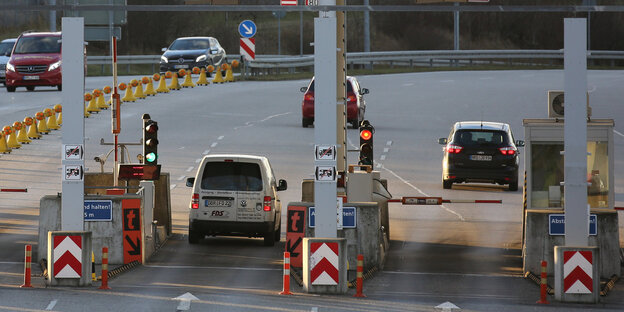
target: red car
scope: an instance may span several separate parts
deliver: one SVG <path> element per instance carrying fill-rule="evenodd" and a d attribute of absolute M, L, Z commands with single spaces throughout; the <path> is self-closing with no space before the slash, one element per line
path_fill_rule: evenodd
<path fill-rule="evenodd" d="M 363 97 L 364 94 L 368 94 L 369 90 L 366 88 L 361 88 L 356 78 L 351 76 L 347 76 L 347 105 L 346 109 L 347 113 L 347 122 L 352 124 L 352 128 L 357 129 L 361 121 L 364 120 L 364 116 L 366 108 L 366 103 Z M 305 128 L 314 123 L 314 77 L 307 87 L 303 87 L 299 90 L 305 94 L 302 102 L 302 126 Z"/>
<path fill-rule="evenodd" d="M 29 33 L 24 33 L 18 37 L 12 52 L 11 57 L 6 66 L 6 87 L 8 92 L 14 92 L 16 88 L 23 86 L 29 91 L 33 91 L 36 86 L 56 86 L 60 92 L 62 88 L 61 59 L 61 32 L 31 32 Z"/>

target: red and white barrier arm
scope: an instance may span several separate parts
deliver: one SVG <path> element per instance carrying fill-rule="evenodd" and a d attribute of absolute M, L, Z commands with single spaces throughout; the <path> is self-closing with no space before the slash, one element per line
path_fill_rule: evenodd
<path fill-rule="evenodd" d="M 26 188 L 20 189 L 22 188 L 17 189 L 19 188 L 12 189 L 6 188 L 0 188 L 0 192 L 27 192 L 27 190 Z"/>

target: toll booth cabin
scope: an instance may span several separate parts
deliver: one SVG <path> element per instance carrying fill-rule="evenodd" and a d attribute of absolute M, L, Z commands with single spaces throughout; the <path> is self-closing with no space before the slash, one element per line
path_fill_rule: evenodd
<path fill-rule="evenodd" d="M 554 275 L 554 246 L 564 246 L 564 228 L 565 222 L 563 218 L 565 204 L 564 197 L 564 157 L 561 153 L 564 149 L 564 119 L 550 118 L 548 119 L 524 119 L 523 124 L 525 131 L 525 168 L 526 179 L 524 193 L 523 232 L 522 242 L 523 252 L 523 272 L 540 273 L 540 264 L 542 260 L 548 261 L 548 275 Z M 619 250 L 620 246 L 619 239 L 618 215 L 614 208 L 614 174 L 613 135 L 614 121 L 610 119 L 596 119 L 587 121 L 587 195 L 591 219 L 589 245 L 598 247 L 600 255 L 600 277 L 607 279 L 615 275 L 620 276 L 621 272 Z"/>

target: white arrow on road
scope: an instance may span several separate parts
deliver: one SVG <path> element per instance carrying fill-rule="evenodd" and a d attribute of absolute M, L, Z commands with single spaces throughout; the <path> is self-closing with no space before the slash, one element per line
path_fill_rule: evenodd
<path fill-rule="evenodd" d="M 461 309 L 452 303 L 447 301 L 435 307 L 437 309 L 441 309 L 442 311 L 443 312 L 452 312 L 453 309 L 459 309 L 459 310 Z"/>
<path fill-rule="evenodd" d="M 246 24 L 242 24 L 243 28 L 245 28 L 245 34 L 249 35 L 253 34 L 253 27 L 249 28 Z"/>
<path fill-rule="evenodd" d="M 191 301 L 195 300 L 199 300 L 199 298 L 195 297 L 195 296 L 188 292 L 184 294 L 175 298 L 172 299 L 175 300 L 179 300 L 180 302 L 177 307 L 177 311 L 185 311 L 189 310 L 191 305 Z"/>

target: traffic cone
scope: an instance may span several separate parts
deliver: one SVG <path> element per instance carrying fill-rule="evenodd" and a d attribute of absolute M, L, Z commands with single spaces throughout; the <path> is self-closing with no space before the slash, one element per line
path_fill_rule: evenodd
<path fill-rule="evenodd" d="M 224 81 L 227 82 L 234 82 L 233 72 L 232 70 L 232 66 L 230 66 L 226 64 L 223 65 L 227 66 L 226 75 Z"/>
<path fill-rule="evenodd" d="M 181 89 L 180 85 L 178 81 L 178 77 L 177 73 L 172 73 L 172 79 L 170 84 L 168 87 L 169 90 L 179 90 Z"/>
<path fill-rule="evenodd" d="M 11 152 L 11 150 L 7 145 L 6 139 L 4 134 L 0 130 L 0 153 L 6 154 Z"/>
<path fill-rule="evenodd" d="M 136 100 L 137 99 L 133 96 L 132 85 L 128 85 L 126 89 L 125 89 L 126 91 L 124 96 L 121 100 L 123 101 L 121 102 L 135 102 Z"/>
<path fill-rule="evenodd" d="M 61 104 L 57 104 L 54 106 L 54 110 L 57 114 L 58 113 L 57 123 L 60 127 L 62 124 L 62 106 Z"/>
<path fill-rule="evenodd" d="M 184 76 L 185 76 L 184 82 L 181 85 L 181 87 L 191 87 L 191 88 L 195 87 L 195 84 L 192 82 L 191 77 L 191 72 L 186 72 Z"/>
<path fill-rule="evenodd" d="M 215 77 L 212 82 L 213 83 L 223 83 L 225 82 L 221 73 L 221 72 L 220 68 L 217 68 L 216 71 Z"/>
<path fill-rule="evenodd" d="M 43 112 L 37 112 L 35 118 L 36 116 L 36 120 L 38 120 L 37 124 L 37 129 L 38 133 L 43 134 L 48 134 L 50 131 L 47 127 L 45 119 L 45 116 Z"/>
<path fill-rule="evenodd" d="M 108 95 L 109 94 L 112 92 L 112 88 L 109 86 L 105 86 L 103 89 L 104 94 Z M 104 104 L 109 105 L 112 103 L 112 94 L 110 98 L 106 103 Z"/>
<path fill-rule="evenodd" d="M 40 139 L 41 137 L 37 130 L 37 126 L 35 121 L 34 121 L 32 117 L 25 117 L 24 119 L 24 123 L 29 129 L 27 135 L 29 139 Z"/>
<path fill-rule="evenodd" d="M 13 125 L 16 130 L 17 132 L 18 130 L 17 141 L 20 143 L 24 144 L 28 144 L 33 141 L 28 138 L 27 133 L 26 126 L 17 120 Z"/>
<path fill-rule="evenodd" d="M 153 96 L 157 93 L 154 90 L 152 79 L 153 78 L 147 77 L 143 77 L 148 79 L 146 80 L 148 81 L 146 85 L 145 95 L 149 96 Z"/>
<path fill-rule="evenodd" d="M 9 148 L 14 149 L 18 149 L 22 146 L 18 142 L 16 138 L 15 132 L 11 126 L 5 126 L 3 130 L 5 136 L 8 136 L 7 145 Z"/>
<path fill-rule="evenodd" d="M 97 107 L 101 110 L 105 110 L 108 109 L 108 106 L 105 101 L 104 93 L 98 89 L 95 89 L 98 91 L 98 95 L 96 99 L 96 103 Z"/>
<path fill-rule="evenodd" d="M 128 87 L 129 86 L 125 83 L 121 83 L 118 85 L 119 91 L 123 91 L 127 89 Z M 120 104 L 122 104 L 124 102 L 122 98 L 118 99 L 120 100 Z M 111 106 L 112 104 L 113 98 L 111 94 Z"/>
<path fill-rule="evenodd" d="M 159 81 L 159 84 L 156 90 L 156 92 L 161 93 L 168 93 L 169 91 L 168 86 L 167 88 L 166 82 L 167 74 L 172 74 L 169 72 L 168 71 L 165 75 L 161 76 L 157 74 L 154 74 L 154 80 Z M 155 78 L 159 77 L 158 78 L 158 79 Z"/>
<path fill-rule="evenodd" d="M 56 116 L 55 112 L 51 109 L 50 108 L 46 108 L 44 111 L 44 115 L 45 113 L 48 117 L 47 123 L 47 127 L 52 130 L 56 130 L 60 129 L 60 127 L 57 123 Z"/>
<path fill-rule="evenodd" d="M 145 99 L 146 97 L 145 93 L 144 95 L 142 84 L 143 85 L 142 81 L 140 81 L 136 86 L 135 92 L 134 93 L 134 97 L 138 99 Z"/>
<path fill-rule="evenodd" d="M 97 103 L 96 105 L 96 98 L 95 96 L 91 98 L 87 107 L 87 111 L 90 113 L 97 113 L 101 110 L 98 107 Z"/>
<path fill-rule="evenodd" d="M 206 73 L 206 69 L 204 68 L 202 68 L 200 72 L 199 77 L 196 83 L 196 85 L 202 85 L 200 86 L 209 85 L 210 83 L 207 79 Z"/>

